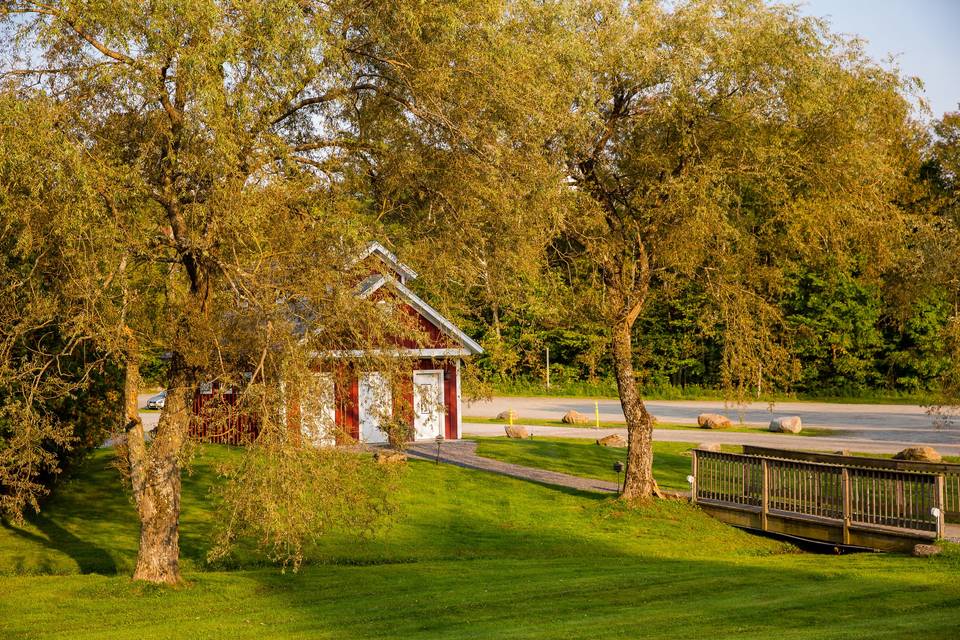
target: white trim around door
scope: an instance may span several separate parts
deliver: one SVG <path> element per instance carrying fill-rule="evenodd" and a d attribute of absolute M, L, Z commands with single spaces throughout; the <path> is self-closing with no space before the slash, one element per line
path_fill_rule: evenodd
<path fill-rule="evenodd" d="M 419 440 L 428 440 L 444 434 L 445 415 L 444 392 L 444 382 L 443 370 L 437 369 L 429 370 L 414 370 L 413 375 L 413 395 L 414 439 Z"/>

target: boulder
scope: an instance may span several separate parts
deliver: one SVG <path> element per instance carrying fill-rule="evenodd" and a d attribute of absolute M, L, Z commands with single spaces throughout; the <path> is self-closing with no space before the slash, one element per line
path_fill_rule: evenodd
<path fill-rule="evenodd" d="M 708 413 L 703 413 L 698 416 L 697 420 L 699 428 L 710 429 L 722 429 L 731 427 L 733 423 L 730 419 L 720 414 Z"/>
<path fill-rule="evenodd" d="M 507 425 L 504 427 L 506 436 L 509 438 L 518 439 L 524 439 L 529 438 L 529 433 L 525 426 L 511 425 Z"/>
<path fill-rule="evenodd" d="M 588 424 L 591 422 L 589 417 L 574 410 L 569 410 L 561 419 L 562 423 L 567 424 L 579 425 L 584 424 Z"/>
<path fill-rule="evenodd" d="M 833 451 L 834 455 L 847 456 L 852 456 L 852 452 L 848 449 L 842 449 L 834 452 Z"/>
<path fill-rule="evenodd" d="M 518 414 L 514 410 L 510 409 L 510 410 L 502 412 L 496 416 L 497 419 L 502 420 L 511 420 L 515 421 L 518 420 Z"/>
<path fill-rule="evenodd" d="M 918 544 L 913 547 L 912 554 L 915 557 L 929 557 L 941 553 L 942 549 L 940 546 L 933 544 Z"/>
<path fill-rule="evenodd" d="M 787 417 L 781 417 L 771 420 L 768 430 L 772 432 L 787 433 L 791 433 L 793 434 L 800 433 L 802 429 L 802 422 L 800 416 L 791 416 Z"/>
<path fill-rule="evenodd" d="M 595 440 L 597 445 L 607 447 L 627 447 L 627 442 L 625 438 L 619 434 L 612 434 Z"/>
<path fill-rule="evenodd" d="M 909 447 L 899 452 L 892 457 L 896 460 L 917 461 L 926 462 L 942 462 L 942 456 L 935 450 L 931 447 L 927 446 L 919 446 L 915 447 Z"/>
<path fill-rule="evenodd" d="M 721 443 L 702 443 L 697 446 L 698 451 L 699 450 L 713 452 L 721 452 Z"/>
<path fill-rule="evenodd" d="M 374 453 L 374 460 L 379 464 L 392 464 L 403 463 L 407 461 L 407 456 L 404 452 L 388 449 L 382 449 L 384 450 L 379 450 Z"/>

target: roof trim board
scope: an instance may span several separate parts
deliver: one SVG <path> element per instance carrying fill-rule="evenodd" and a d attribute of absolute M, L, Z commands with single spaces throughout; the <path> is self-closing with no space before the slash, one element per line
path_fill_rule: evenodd
<path fill-rule="evenodd" d="M 465 333 L 407 287 L 396 279 L 387 275 L 380 274 L 369 278 L 362 283 L 358 296 L 362 298 L 367 298 L 387 283 L 395 290 L 422 315 L 440 329 L 461 342 L 468 353 L 450 355 L 478 355 L 484 352 L 483 348 Z"/>
<path fill-rule="evenodd" d="M 356 257 L 353 263 L 355 264 L 365 259 L 371 255 L 375 254 L 384 262 L 396 273 L 400 276 L 401 281 L 417 279 L 418 275 L 415 271 L 405 264 L 399 261 L 396 255 L 391 252 L 380 243 L 376 241 L 370 241 L 363 251 Z"/>

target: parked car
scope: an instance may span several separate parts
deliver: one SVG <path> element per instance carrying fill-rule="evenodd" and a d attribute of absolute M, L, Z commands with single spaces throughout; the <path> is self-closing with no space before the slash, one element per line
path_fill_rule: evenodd
<path fill-rule="evenodd" d="M 165 400 L 167 392 L 164 390 L 159 394 L 150 398 L 147 402 L 145 408 L 148 409 L 163 409 L 165 405 Z"/>

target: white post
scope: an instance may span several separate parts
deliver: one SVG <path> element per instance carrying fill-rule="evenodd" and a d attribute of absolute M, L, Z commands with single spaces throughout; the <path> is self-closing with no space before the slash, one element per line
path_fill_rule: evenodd
<path fill-rule="evenodd" d="M 461 388 L 460 369 L 461 361 L 458 357 L 455 362 L 456 366 L 456 409 L 457 413 L 456 430 L 456 439 L 461 439 L 462 435 L 462 419 L 461 396 Z"/>
<path fill-rule="evenodd" d="M 550 356 L 549 347 L 546 347 L 546 388 L 549 389 L 550 387 Z"/>

